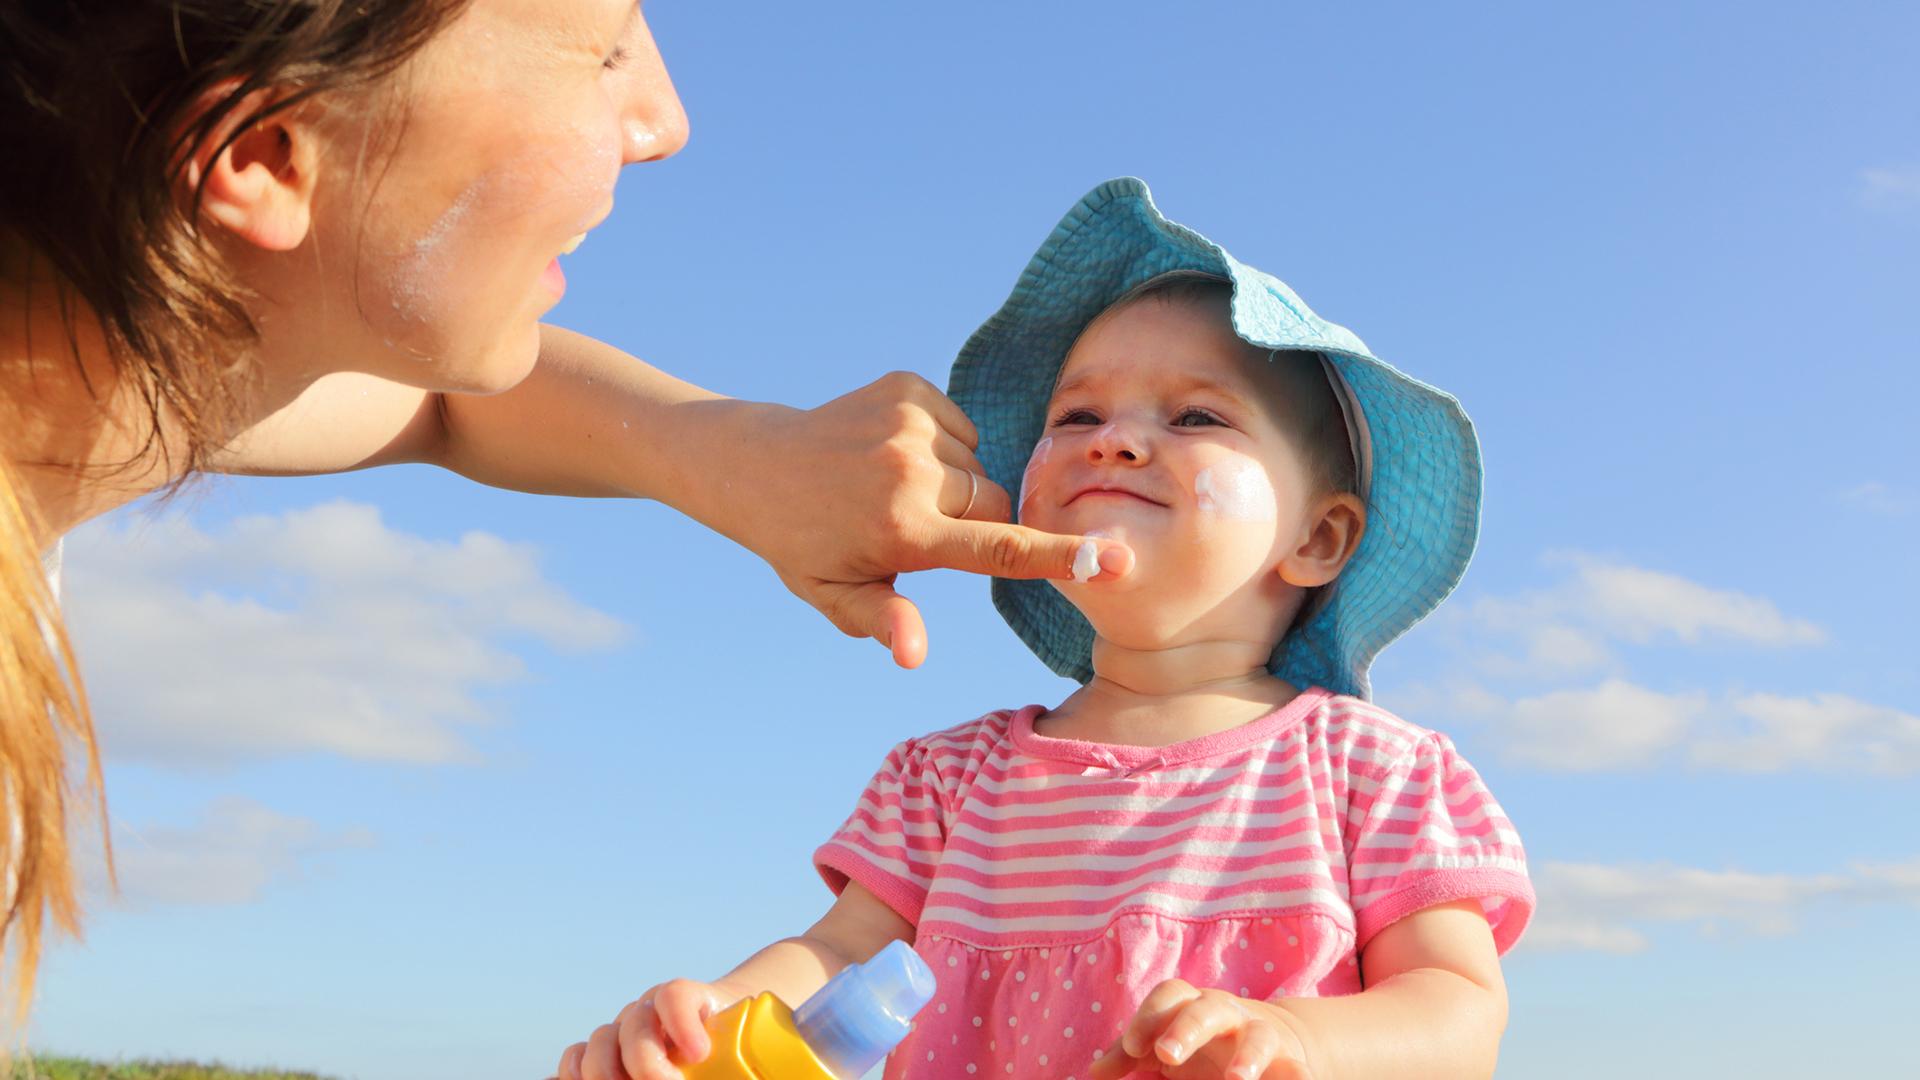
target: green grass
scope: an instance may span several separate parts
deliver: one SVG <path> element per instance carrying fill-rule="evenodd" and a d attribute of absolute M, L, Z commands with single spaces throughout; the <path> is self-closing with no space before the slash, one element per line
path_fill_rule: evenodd
<path fill-rule="evenodd" d="M 316 1074 L 266 1069 L 236 1069 L 218 1063 L 210 1064 L 142 1060 L 106 1063 L 74 1058 L 23 1055 L 13 1058 L 6 1080 L 329 1080 Z"/>

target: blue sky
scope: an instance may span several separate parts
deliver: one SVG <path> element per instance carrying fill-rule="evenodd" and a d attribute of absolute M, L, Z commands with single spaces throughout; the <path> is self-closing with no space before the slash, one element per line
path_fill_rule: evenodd
<path fill-rule="evenodd" d="M 568 263 L 571 293 L 551 317 L 727 394 L 812 406 L 898 367 L 944 384 L 951 357 L 1071 202 L 1108 176 L 1144 176 L 1167 213 L 1283 279 L 1391 362 L 1460 396 L 1478 425 L 1489 469 L 1482 545 L 1457 596 L 1375 665 L 1378 700 L 1453 738 L 1482 770 L 1525 837 L 1542 899 L 1536 930 L 1506 962 L 1513 1003 L 1501 1077 L 1896 1075 L 1920 1070 L 1904 1007 L 1920 952 L 1920 682 L 1909 615 L 1919 597 L 1914 278 L 1920 259 L 1920 14 L 1890 5 L 1487 5 L 1378 9 L 1270 4 L 730 5 L 654 0 L 647 10 L 693 120 L 684 154 L 625 175 L 617 212 Z M 871 643 L 842 638 L 749 555 L 659 506 L 498 493 L 423 467 L 331 478 L 213 482 L 167 516 L 116 515 L 69 544 L 69 601 L 104 740 L 123 894 L 94 899 L 85 945 L 58 944 L 47 958 L 31 1042 L 54 1051 L 286 1064 L 361 1079 L 544 1076 L 558 1053 L 655 980 L 716 974 L 767 940 L 803 929 L 828 902 L 808 862 L 892 742 L 991 710 L 1066 694 L 992 614 L 983 580 L 939 572 L 908 579 L 932 632 L 929 663 L 902 673 Z"/>

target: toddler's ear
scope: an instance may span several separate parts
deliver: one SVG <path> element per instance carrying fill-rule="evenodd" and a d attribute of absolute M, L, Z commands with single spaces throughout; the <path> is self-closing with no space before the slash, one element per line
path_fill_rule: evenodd
<path fill-rule="evenodd" d="M 1321 586 L 1335 579 L 1357 548 L 1366 526 L 1366 510 L 1358 497 L 1349 493 L 1334 493 L 1321 497 L 1307 518 L 1307 525 L 1301 542 L 1283 557 L 1276 569 L 1280 577 L 1290 585 L 1306 588 Z"/>
<path fill-rule="evenodd" d="M 266 250 L 288 251 L 303 243 L 309 227 L 318 155 L 318 135 L 299 107 L 283 110 L 242 128 L 242 123 L 273 103 L 266 90 L 242 98 L 193 151 L 185 166 L 182 197 L 190 201 L 204 179 L 200 208 L 205 217 L 231 234 Z M 210 89 L 203 99 L 203 108 L 212 109 L 231 92 L 232 83 Z"/>

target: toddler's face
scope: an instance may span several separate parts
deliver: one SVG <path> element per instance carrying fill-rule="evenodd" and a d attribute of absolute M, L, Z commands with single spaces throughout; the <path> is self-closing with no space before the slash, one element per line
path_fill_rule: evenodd
<path fill-rule="evenodd" d="M 1154 649 L 1229 636 L 1278 642 L 1281 615 L 1298 590 L 1282 578 L 1282 564 L 1307 538 L 1316 501 L 1308 467 L 1270 404 L 1288 390 L 1265 357 L 1233 335 L 1225 299 L 1172 300 L 1148 297 L 1101 318 L 1076 342 L 1049 402 L 1047 426 L 1026 469 L 1017 512 L 1022 523 L 1052 532 L 1107 535 L 1130 544 L 1138 559 L 1134 572 L 1117 582 L 1092 585 L 1055 582 L 1105 639 L 1127 648 Z"/>

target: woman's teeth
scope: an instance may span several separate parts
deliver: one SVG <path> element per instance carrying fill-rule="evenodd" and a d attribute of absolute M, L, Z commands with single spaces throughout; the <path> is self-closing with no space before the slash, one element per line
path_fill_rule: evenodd
<path fill-rule="evenodd" d="M 583 232 L 570 239 L 561 250 L 561 254 L 570 254 L 576 250 L 584 240 L 586 234 Z"/>

